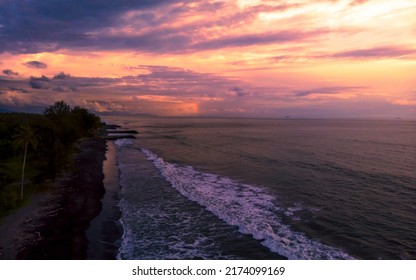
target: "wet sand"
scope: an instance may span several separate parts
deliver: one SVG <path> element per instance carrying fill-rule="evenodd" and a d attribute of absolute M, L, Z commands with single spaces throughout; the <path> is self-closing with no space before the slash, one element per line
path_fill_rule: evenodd
<path fill-rule="evenodd" d="M 107 147 L 106 158 L 103 164 L 103 171 L 105 175 L 103 183 L 104 184 L 105 192 L 102 202 L 102 209 L 99 215 L 92 220 L 90 226 L 87 231 L 87 236 L 89 243 L 87 254 L 87 258 L 90 259 L 100 260 L 113 259 L 117 256 L 123 230 L 119 221 L 121 217 L 120 209 L 118 205 L 119 201 L 119 192 L 120 188 L 119 183 L 119 171 L 116 162 L 116 148 L 113 141 L 107 141 Z"/>

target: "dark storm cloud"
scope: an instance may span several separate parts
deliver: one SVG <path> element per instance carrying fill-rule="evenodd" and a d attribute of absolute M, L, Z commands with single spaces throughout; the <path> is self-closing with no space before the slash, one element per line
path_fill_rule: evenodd
<path fill-rule="evenodd" d="M 70 45 L 83 46 L 83 42 L 92 39 L 88 34 L 91 31 L 97 30 L 114 25 L 119 17 L 125 12 L 131 10 L 144 9 L 154 7 L 166 3 L 170 3 L 175 1 L 161 0 L 129 0 L 109 1 L 91 0 L 87 1 L 81 0 L 64 1 L 56 0 L 44 0 L 40 1 L 34 0 L 21 1 L 9 0 L 0 1 L 0 37 L 4 41 L 0 45 L 0 52 L 8 51 L 14 53 L 34 53 L 42 51 L 52 51 Z"/>
<path fill-rule="evenodd" d="M 115 1 L 65 1 L 51 0 L 37 1 L 33 0 L 21 1 L 4 0 L 0 2 L 0 38 L 4 39 L 0 47 L 0 53 L 6 51 L 13 53 L 35 53 L 45 51 L 52 52 L 63 48 L 95 50 L 121 50 L 129 49 L 151 53 L 176 53 L 209 50 L 222 48 L 248 46 L 302 40 L 328 32 L 302 32 L 294 30 L 271 33 L 250 34 L 213 38 L 209 38 L 197 32 L 201 29 L 216 27 L 238 28 L 243 20 L 249 22 L 255 19 L 260 12 L 281 11 L 296 7 L 300 4 L 257 5 L 243 11 L 238 11 L 234 14 L 216 18 L 207 18 L 198 23 L 186 24 L 174 28 L 168 27 L 171 23 L 194 14 L 200 14 L 206 12 L 213 15 L 224 6 L 224 2 L 201 3 L 200 1 L 158 0 L 137 1 L 133 0 Z M 134 28 L 134 34 L 112 33 L 107 29 L 124 27 L 128 26 Z M 135 11 L 127 17 L 124 15 L 130 11 Z M 162 13 L 154 8 L 163 8 Z M 189 2 L 198 5 L 190 7 Z"/>
<path fill-rule="evenodd" d="M 47 64 L 44 63 L 39 61 L 29 61 L 22 64 L 30 68 L 42 69 L 46 69 L 47 68 Z"/>

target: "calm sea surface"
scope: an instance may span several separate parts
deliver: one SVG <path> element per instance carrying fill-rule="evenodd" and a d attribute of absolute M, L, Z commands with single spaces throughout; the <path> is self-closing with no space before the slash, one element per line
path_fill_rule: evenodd
<path fill-rule="evenodd" d="M 416 122 L 398 121 L 320 120 L 213 119 L 193 118 L 146 118 L 130 117 L 106 117 L 105 121 L 140 131 L 136 139 L 116 140 L 117 162 L 120 173 L 122 222 L 125 230 L 119 256 L 123 259 L 272 259 L 276 258 L 305 259 L 416 259 Z"/>

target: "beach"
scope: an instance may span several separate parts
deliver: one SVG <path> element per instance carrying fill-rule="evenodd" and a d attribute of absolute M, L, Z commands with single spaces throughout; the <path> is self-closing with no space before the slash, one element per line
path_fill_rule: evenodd
<path fill-rule="evenodd" d="M 269 259 L 415 259 L 415 218 L 412 211 L 414 202 L 415 163 L 414 122 L 330 120 L 302 120 L 139 118 L 132 116 L 117 116 L 106 120 L 132 131 L 140 131 L 136 138 L 125 137 L 117 131 L 103 139 L 86 139 L 79 144 L 79 152 L 74 157 L 74 171 L 62 177 L 53 191 L 32 197 L 31 204 L 21 208 L 1 222 L 0 229 L 0 259 L 137 259 L 141 260 L 240 259 L 264 260 Z"/>
<path fill-rule="evenodd" d="M 105 193 L 103 182 L 104 177 L 103 170 L 103 164 L 105 160 L 106 146 L 106 140 L 99 138 L 89 138 L 81 141 L 77 146 L 79 151 L 73 157 L 73 166 L 72 171 L 59 178 L 52 189 L 45 193 L 38 194 L 31 198 L 31 204 L 17 210 L 0 223 L 0 234 L 1 238 L 0 245 L 0 259 L 87 259 L 89 243 L 87 233 L 91 222 L 102 210 L 102 199 Z M 121 236 L 122 230 L 118 223 L 118 213 L 116 207 L 109 207 L 114 210 L 111 214 L 113 219 L 110 223 L 110 230 L 106 234 L 106 239 L 114 243 Z M 103 253 L 94 258 L 115 259 L 117 252 L 116 246 L 107 242 L 94 242 L 95 249 Z M 89 235 L 104 238 L 101 232 L 94 233 L 90 231 Z M 109 223 L 108 219 L 95 221 L 95 224 Z M 97 232 L 103 227 L 96 227 Z M 113 199 L 111 203 L 117 203 Z"/>

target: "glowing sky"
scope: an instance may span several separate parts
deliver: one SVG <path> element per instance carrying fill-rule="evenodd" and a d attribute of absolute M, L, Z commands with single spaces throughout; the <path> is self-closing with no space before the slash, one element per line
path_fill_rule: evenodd
<path fill-rule="evenodd" d="M 0 0 L 0 111 L 25 111 L 40 112 L 43 107 L 61 99 L 72 105 L 80 105 L 100 113 L 146 113 L 164 115 L 270 117 L 323 117 L 416 118 L 416 0 L 289 0 L 285 1 L 237 0 L 220 1 L 132 0 L 107 1 L 91 0 Z"/>

